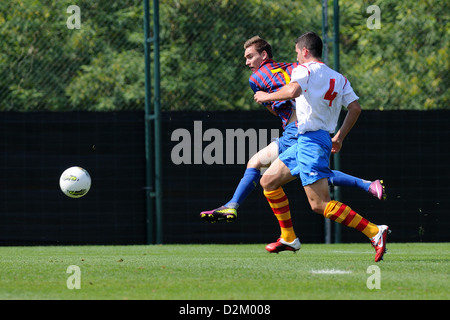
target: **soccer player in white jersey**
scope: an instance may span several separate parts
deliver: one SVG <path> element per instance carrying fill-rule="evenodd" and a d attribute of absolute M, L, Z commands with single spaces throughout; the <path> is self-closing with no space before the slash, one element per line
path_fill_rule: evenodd
<path fill-rule="evenodd" d="M 329 167 L 329 158 L 331 154 L 340 151 L 343 141 L 359 117 L 361 109 L 358 99 L 349 82 L 344 76 L 330 68 L 321 61 L 323 42 L 315 32 L 307 32 L 296 40 L 296 47 L 298 66 L 292 73 L 291 82 L 276 92 L 270 93 L 260 91 L 255 93 L 254 98 L 256 102 L 261 103 L 278 100 L 296 99 L 296 110 L 298 121 L 298 143 L 287 150 L 278 157 L 261 178 L 260 183 L 264 190 L 264 194 L 275 214 L 283 215 L 279 208 L 284 206 L 289 202 L 281 186 L 296 178 L 300 178 L 306 194 L 313 211 L 339 223 L 359 230 L 369 238 L 376 252 L 375 262 L 381 261 L 386 250 L 386 242 L 389 229 L 387 225 L 376 225 L 361 216 L 345 204 L 331 199 L 329 194 L 327 178 L 332 177 L 333 173 Z M 297 237 L 294 241 L 288 242 L 281 236 L 277 241 L 268 245 L 266 249 L 271 252 L 273 248 L 277 248 L 277 252 L 284 250 L 297 251 L 300 247 L 300 242 Z M 334 133 L 342 106 L 347 107 L 347 114 L 337 133 L 331 139 L 330 134 Z"/>

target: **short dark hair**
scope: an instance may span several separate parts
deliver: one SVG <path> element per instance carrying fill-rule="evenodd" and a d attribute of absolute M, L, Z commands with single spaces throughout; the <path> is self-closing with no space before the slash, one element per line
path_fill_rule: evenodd
<path fill-rule="evenodd" d="M 309 50 L 312 55 L 316 58 L 322 58 L 323 43 L 320 37 L 316 33 L 312 32 L 307 32 L 302 35 L 296 39 L 295 43 L 300 49 L 305 48 Z"/>
<path fill-rule="evenodd" d="M 246 49 L 251 46 L 254 45 L 257 52 L 261 54 L 264 51 L 266 51 L 270 59 L 273 58 L 272 50 L 271 46 L 268 42 L 257 35 L 247 40 L 244 44 L 244 49 Z"/>

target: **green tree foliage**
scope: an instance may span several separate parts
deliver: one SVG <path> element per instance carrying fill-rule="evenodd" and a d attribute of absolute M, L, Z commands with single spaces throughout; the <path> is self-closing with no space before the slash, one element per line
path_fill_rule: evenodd
<path fill-rule="evenodd" d="M 450 34 L 449 21 L 448 1 L 383 0 L 381 1 L 341 1 L 341 43 L 342 70 L 352 81 L 353 87 L 358 93 L 365 108 L 384 110 L 395 109 L 413 109 L 417 110 L 444 109 L 450 108 L 449 75 L 449 38 Z M 366 10 L 369 5 L 378 5 L 381 11 L 381 29 L 368 29 L 365 23 L 361 23 L 361 17 L 370 17 Z"/>
<path fill-rule="evenodd" d="M 0 54 L 0 110 L 26 111 L 47 110 L 67 111 L 72 110 L 119 110 L 142 107 L 143 101 L 143 79 L 142 14 L 141 1 L 72 0 L 58 1 L 13 0 L 0 2 L 0 40 L 2 47 Z M 66 22 L 73 12 L 67 12 L 67 8 L 75 3 L 81 9 L 81 29 L 68 29 Z"/>
<path fill-rule="evenodd" d="M 91 0 L 12 0 L 0 2 L 0 111 L 23 111 L 46 110 L 62 111 L 77 110 L 103 111 L 144 109 L 143 0 L 125 0 L 121 1 Z M 311 30 L 321 33 L 322 23 L 322 8 L 319 0 L 160 0 L 161 50 L 161 94 L 163 110 L 224 110 L 261 108 L 254 101 L 247 82 L 251 72 L 245 65 L 243 45 L 245 40 L 257 34 L 271 42 L 276 60 L 290 62 L 295 60 L 294 41 L 303 31 Z M 448 1 L 401 0 L 358 1 L 340 0 L 340 71 L 349 78 L 365 109 L 412 109 L 421 110 L 449 108 L 449 30 Z M 368 29 L 366 22 L 371 14 L 366 12 L 368 5 L 378 5 L 381 11 L 381 29 Z M 66 23 L 70 15 L 66 9 L 71 5 L 77 5 L 81 10 L 81 29 L 68 29 Z M 330 38 L 332 34 L 332 1 L 329 1 Z M 328 63 L 333 67 L 332 44 Z"/>

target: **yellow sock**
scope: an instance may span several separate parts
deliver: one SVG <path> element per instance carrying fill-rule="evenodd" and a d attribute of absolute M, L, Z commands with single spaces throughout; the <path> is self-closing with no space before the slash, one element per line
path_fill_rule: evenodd
<path fill-rule="evenodd" d="M 377 226 L 361 216 L 350 208 L 350 207 L 338 201 L 333 200 L 328 203 L 324 212 L 325 217 L 332 220 L 349 227 L 355 228 L 356 230 L 360 231 L 368 237 L 371 238 L 377 234 L 379 230 Z"/>
<path fill-rule="evenodd" d="M 268 191 L 264 190 L 264 194 L 278 221 L 281 229 L 281 236 L 286 242 L 290 242 L 294 241 L 297 237 L 293 229 L 290 211 L 289 204 L 288 200 L 282 188 L 281 187 L 273 191 Z"/>

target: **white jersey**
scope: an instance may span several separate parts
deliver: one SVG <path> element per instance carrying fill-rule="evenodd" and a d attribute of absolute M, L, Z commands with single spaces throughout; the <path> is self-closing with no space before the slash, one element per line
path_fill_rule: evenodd
<path fill-rule="evenodd" d="M 342 106 L 346 107 L 352 102 L 358 99 L 351 86 L 349 81 L 342 75 L 321 62 L 309 62 L 298 66 L 293 71 L 291 77 L 291 81 L 296 81 L 302 87 L 302 94 L 296 98 L 296 110 L 298 121 L 298 130 L 300 134 L 310 131 L 324 130 L 334 134 Z"/>

